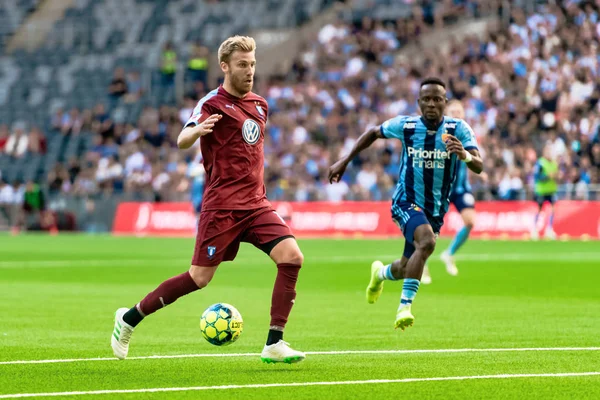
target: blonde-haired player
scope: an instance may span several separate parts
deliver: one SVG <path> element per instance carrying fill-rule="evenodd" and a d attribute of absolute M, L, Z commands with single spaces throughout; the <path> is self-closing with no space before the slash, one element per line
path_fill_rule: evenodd
<path fill-rule="evenodd" d="M 474 208 L 475 202 L 468 176 L 468 169 L 464 163 L 459 163 L 459 167 L 456 178 L 451 190 L 450 201 L 461 215 L 464 225 L 457 233 L 450 245 L 441 255 L 441 260 L 445 263 L 447 272 L 454 277 L 459 273 L 455 263 L 454 256 L 459 249 L 467 240 L 474 226 L 476 218 L 476 213 Z M 458 100 L 453 100 L 449 101 L 446 111 L 447 115 L 456 118 L 465 119 L 465 112 L 462 103 Z"/>
<path fill-rule="evenodd" d="M 223 85 L 212 91 L 199 101 L 178 137 L 177 144 L 180 149 L 188 149 L 199 139 L 206 176 L 206 184 L 191 265 L 189 270 L 162 283 L 134 306 L 117 309 L 111 343 L 115 356 L 121 360 L 127 357 L 131 335 L 135 327 L 146 317 L 174 302 L 179 298 L 208 286 L 221 262 L 235 260 L 241 242 L 248 242 L 268 254 L 277 266 L 277 274 L 271 300 L 271 321 L 266 343 L 261 354 L 262 361 L 269 363 L 294 363 L 304 360 L 305 354 L 292 348 L 283 339 L 283 331 L 296 298 L 296 284 L 303 261 L 303 256 L 290 229 L 267 200 L 264 182 L 264 136 L 268 113 L 268 105 L 265 99 L 252 92 L 256 62 L 255 55 L 256 44 L 252 37 L 234 36 L 224 41 L 218 51 L 220 66 L 225 76 Z"/>

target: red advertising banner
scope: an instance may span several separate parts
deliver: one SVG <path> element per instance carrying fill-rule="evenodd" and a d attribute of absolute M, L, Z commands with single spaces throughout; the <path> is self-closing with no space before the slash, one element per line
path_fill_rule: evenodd
<path fill-rule="evenodd" d="M 306 202 L 302 203 L 290 202 L 277 202 L 273 204 L 278 214 L 288 223 L 295 235 L 300 236 L 318 237 L 339 236 L 401 236 L 401 231 L 391 218 L 390 204 L 386 202 L 341 202 L 337 203 L 327 202 Z"/>
<path fill-rule="evenodd" d="M 472 235 L 476 237 L 509 238 L 528 238 L 535 223 L 535 218 L 538 208 L 537 203 L 529 201 L 514 201 L 492 202 L 483 201 L 476 203 L 477 219 Z M 600 202 L 580 201 L 560 201 L 555 204 L 555 211 L 553 227 L 558 236 L 578 238 L 600 238 Z M 461 228 L 463 223 L 460 214 L 452 207 L 445 217 L 445 221 L 441 234 L 445 236 L 452 236 Z M 551 206 L 546 203 L 538 219 L 536 228 L 541 235 L 548 223 L 551 213 Z"/>
<path fill-rule="evenodd" d="M 382 237 L 401 236 L 401 232 L 391 218 L 389 202 L 309 202 L 305 203 L 287 202 L 274 202 L 273 206 L 281 217 L 289 224 L 296 236 L 301 237 Z M 197 223 L 191 204 L 187 203 L 123 203 L 118 206 L 113 230 L 115 234 L 166 236 L 194 236 Z M 474 237 L 507 238 L 527 238 L 534 223 L 537 210 L 536 203 L 528 201 L 483 202 L 476 203 L 477 217 L 476 224 L 472 233 Z M 570 201 L 560 201 L 555 205 L 554 229 L 559 236 L 577 238 L 600 238 L 600 202 Z M 462 226 L 462 219 L 455 209 L 451 208 L 445 218 L 445 222 L 441 236 L 453 236 Z M 537 224 L 538 229 L 542 234 L 550 216 L 550 205 L 545 205 Z"/>

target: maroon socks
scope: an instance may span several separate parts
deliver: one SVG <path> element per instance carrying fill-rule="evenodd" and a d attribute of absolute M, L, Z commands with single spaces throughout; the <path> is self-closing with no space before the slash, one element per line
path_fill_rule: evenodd
<path fill-rule="evenodd" d="M 166 281 L 159 285 L 155 290 L 150 293 L 137 305 L 124 314 L 123 318 L 126 323 L 134 327 L 145 317 L 174 302 L 179 298 L 199 289 L 189 273 L 185 272 Z M 299 272 L 301 265 L 291 264 L 277 264 L 278 271 L 274 286 L 272 297 L 270 330 L 273 331 L 269 341 L 276 342 L 282 337 L 282 333 L 287 321 L 295 300 L 296 294 L 295 288 Z M 281 335 L 277 333 L 281 331 Z"/>
<path fill-rule="evenodd" d="M 295 287 L 301 265 L 289 264 L 277 264 L 278 271 L 274 286 L 272 297 L 271 314 L 271 329 L 283 331 L 294 303 L 296 295 Z"/>
<path fill-rule="evenodd" d="M 200 289 L 198 287 L 188 272 L 182 274 L 169 279 L 158 286 L 155 290 L 150 293 L 137 305 L 124 314 L 123 319 L 126 323 L 134 327 L 146 316 L 151 314 L 164 307 L 174 302 L 179 298 Z"/>

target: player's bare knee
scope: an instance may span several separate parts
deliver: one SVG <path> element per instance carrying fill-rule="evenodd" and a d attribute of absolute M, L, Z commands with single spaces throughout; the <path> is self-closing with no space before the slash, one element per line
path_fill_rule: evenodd
<path fill-rule="evenodd" d="M 304 257 L 301 251 L 299 250 L 293 250 L 295 251 L 291 251 L 284 257 L 284 261 L 281 263 L 297 265 L 302 265 L 304 261 Z"/>
<path fill-rule="evenodd" d="M 433 234 L 429 235 L 428 235 L 422 239 L 420 241 L 417 246 L 420 250 L 428 255 L 432 254 L 435 250 L 436 242 L 435 236 Z"/>
<path fill-rule="evenodd" d="M 469 220 L 465 221 L 465 228 L 469 230 L 472 230 L 474 227 L 474 221 L 472 220 Z"/>
<path fill-rule="evenodd" d="M 275 246 L 275 248 L 271 251 L 270 256 L 276 264 L 285 264 L 302 265 L 304 261 L 304 257 L 301 251 L 296 242 L 293 238 L 289 238 L 284 240 Z"/>
<path fill-rule="evenodd" d="M 192 278 L 198 287 L 201 289 L 205 287 L 210 283 L 211 279 L 212 278 L 200 277 L 196 277 L 192 276 Z"/>
<path fill-rule="evenodd" d="M 214 267 L 203 267 L 192 265 L 189 271 L 190 275 L 196 284 L 199 288 L 203 288 L 207 286 L 213 278 L 214 274 Z"/>

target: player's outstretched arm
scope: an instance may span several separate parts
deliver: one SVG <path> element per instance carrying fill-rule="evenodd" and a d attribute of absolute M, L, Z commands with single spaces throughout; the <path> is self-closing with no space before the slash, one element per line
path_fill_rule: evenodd
<path fill-rule="evenodd" d="M 191 147 L 200 137 L 212 132 L 215 123 L 219 121 L 223 116 L 219 114 L 213 114 L 206 119 L 200 123 L 194 126 L 188 126 L 183 129 L 180 133 L 177 140 L 177 145 L 179 149 L 187 149 Z"/>
<path fill-rule="evenodd" d="M 331 183 L 340 181 L 345 171 L 347 166 L 353 158 L 357 156 L 360 152 L 369 147 L 378 139 L 384 137 L 382 136 L 380 126 L 376 126 L 367 130 L 360 136 L 349 154 L 338 161 L 329 168 L 329 182 Z"/>

